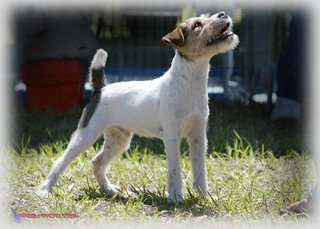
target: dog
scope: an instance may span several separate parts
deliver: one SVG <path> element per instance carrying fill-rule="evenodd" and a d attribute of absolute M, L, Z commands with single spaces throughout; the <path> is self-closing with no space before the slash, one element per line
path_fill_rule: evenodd
<path fill-rule="evenodd" d="M 106 169 L 112 160 L 120 156 L 122 152 L 128 149 L 133 133 L 141 136 L 161 138 L 164 142 L 167 160 L 168 174 L 168 199 L 173 202 L 182 202 L 182 180 L 180 170 L 180 142 L 183 137 L 187 138 L 190 150 L 193 174 L 193 186 L 198 191 L 200 196 L 206 196 L 208 191 L 207 176 L 205 161 L 207 148 L 206 127 L 209 114 L 207 86 L 210 59 L 216 55 L 235 48 L 239 42 L 238 36 L 232 32 L 232 19 L 223 12 L 211 15 L 207 14 L 191 18 L 180 24 L 171 32 L 162 38 L 163 42 L 176 50 L 169 70 L 160 77 L 149 81 L 136 81 L 122 82 L 106 85 L 104 70 L 105 64 L 108 56 L 107 52 L 101 49 L 96 52 L 90 67 L 90 82 L 93 89 L 92 98 L 84 109 L 76 131 L 74 132 L 66 149 L 62 156 L 56 160 L 44 182 L 39 186 L 38 191 L 41 195 L 48 194 L 65 168 L 84 150 L 93 144 L 100 136 L 104 135 L 104 143 L 101 150 L 92 160 L 94 174 L 101 188 L 108 193 L 114 193 L 118 190 L 109 182 L 106 176 Z"/>

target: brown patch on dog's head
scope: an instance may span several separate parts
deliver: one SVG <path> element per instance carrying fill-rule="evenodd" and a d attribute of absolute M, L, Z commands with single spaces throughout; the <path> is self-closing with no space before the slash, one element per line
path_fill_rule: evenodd
<path fill-rule="evenodd" d="M 178 25 L 174 30 L 163 37 L 162 40 L 164 43 L 176 49 L 185 57 L 190 60 L 195 59 L 200 57 L 209 58 L 215 55 L 236 47 L 239 41 L 238 36 L 234 34 L 231 30 L 232 26 L 232 21 L 230 17 L 223 12 L 221 12 L 214 15 L 210 16 L 210 14 L 204 14 L 199 17 L 193 17 Z"/>
<path fill-rule="evenodd" d="M 175 47 L 181 47 L 185 44 L 185 40 L 184 36 L 180 27 L 178 27 L 174 29 L 174 30 L 163 37 L 162 40 L 165 44 Z"/>

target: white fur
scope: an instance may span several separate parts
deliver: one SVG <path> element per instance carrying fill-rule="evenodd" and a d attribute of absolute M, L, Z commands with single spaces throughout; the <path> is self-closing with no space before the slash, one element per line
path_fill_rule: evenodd
<path fill-rule="evenodd" d="M 96 69 L 101 68 L 99 67 L 104 67 L 108 56 L 108 54 L 105 50 L 101 49 L 99 49 L 96 53 L 93 59 L 91 66 L 91 68 Z"/>
<path fill-rule="evenodd" d="M 163 139 L 165 145 L 168 165 L 168 184 L 169 200 L 176 201 L 182 201 L 182 183 L 179 159 L 180 155 L 179 146 L 182 137 L 186 137 L 189 143 L 193 172 L 194 186 L 202 195 L 206 195 L 208 190 L 205 161 L 205 156 L 207 147 L 206 132 L 206 125 L 209 113 L 207 87 L 207 82 L 210 58 L 218 52 L 204 58 L 199 58 L 189 61 L 184 58 L 176 51 L 170 69 L 162 76 L 156 79 L 148 81 L 136 81 L 116 83 L 105 86 L 101 92 L 101 98 L 96 110 L 85 128 L 79 129 L 74 133 L 64 154 L 57 160 L 45 181 L 39 188 L 39 192 L 46 193 L 52 190 L 52 186 L 56 183 L 56 179 L 71 161 L 85 149 L 91 145 L 97 138 L 103 134 L 105 138 L 105 142 L 100 152 L 93 160 L 93 169 L 98 182 L 103 189 L 109 192 L 116 191 L 105 176 L 105 170 L 112 160 L 121 154 L 128 147 L 133 133 L 143 136 Z M 93 66 L 102 64 L 101 54 L 105 55 L 105 51 L 99 50 L 93 61 Z M 229 43 L 228 48 L 234 48 L 234 43 Z M 221 45 L 225 51 L 226 46 Z"/>

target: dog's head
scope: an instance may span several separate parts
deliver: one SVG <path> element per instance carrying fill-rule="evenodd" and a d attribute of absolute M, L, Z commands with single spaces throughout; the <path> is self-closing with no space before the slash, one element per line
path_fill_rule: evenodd
<path fill-rule="evenodd" d="M 202 57 L 206 58 L 210 58 L 215 55 L 221 53 L 225 52 L 236 47 L 239 43 L 239 39 L 237 35 L 232 32 L 232 19 L 227 15 L 223 12 L 221 12 L 211 16 L 208 14 L 201 15 L 200 17 L 195 17 L 191 18 L 184 22 L 180 24 L 171 32 L 162 38 L 162 41 L 166 44 L 171 46 L 179 51 L 182 55 L 191 60 Z"/>

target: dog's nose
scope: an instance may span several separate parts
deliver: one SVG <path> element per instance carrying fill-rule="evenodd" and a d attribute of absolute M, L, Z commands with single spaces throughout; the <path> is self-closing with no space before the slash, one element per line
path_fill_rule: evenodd
<path fill-rule="evenodd" d="M 223 11 L 219 13 L 218 13 L 217 17 L 220 18 L 226 18 L 227 16 L 225 12 Z"/>

